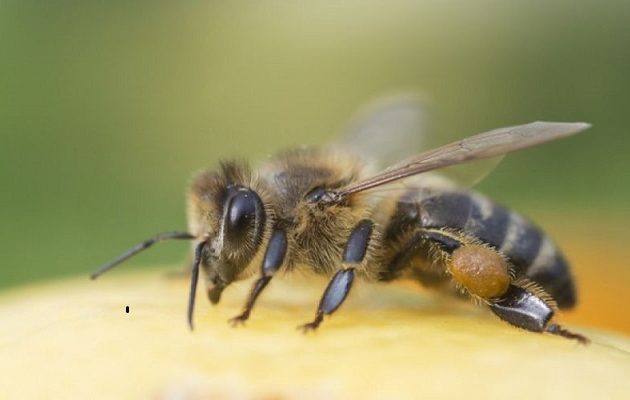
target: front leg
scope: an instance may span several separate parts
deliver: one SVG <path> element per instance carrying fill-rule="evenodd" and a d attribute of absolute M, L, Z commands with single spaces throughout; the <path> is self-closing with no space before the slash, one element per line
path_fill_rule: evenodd
<path fill-rule="evenodd" d="M 283 263 L 287 250 L 287 239 L 286 234 L 283 230 L 277 229 L 272 235 L 267 247 L 261 268 L 261 275 L 258 280 L 254 283 L 242 313 L 228 321 L 235 326 L 244 323 L 249 317 L 252 309 L 259 295 L 271 280 L 272 276 L 276 273 Z"/>
<path fill-rule="evenodd" d="M 325 315 L 330 315 L 338 309 L 347 297 L 353 283 L 355 266 L 359 264 L 364 260 L 372 234 L 373 228 L 373 222 L 366 219 L 357 224 L 350 235 L 343 254 L 343 262 L 346 267 L 338 271 L 333 277 L 329 283 L 320 301 L 314 320 L 299 327 L 305 332 L 315 330 L 321 323 Z"/>

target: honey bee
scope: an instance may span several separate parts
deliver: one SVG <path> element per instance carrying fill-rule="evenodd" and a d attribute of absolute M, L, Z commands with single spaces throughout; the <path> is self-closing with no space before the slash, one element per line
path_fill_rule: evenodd
<path fill-rule="evenodd" d="M 427 286 L 442 288 L 467 297 L 488 308 L 501 319 L 519 328 L 534 332 L 553 334 L 587 343 L 586 337 L 567 330 L 553 321 L 555 311 L 576 305 L 576 288 L 566 260 L 553 241 L 529 220 L 479 194 L 435 174 L 435 170 L 477 160 L 496 158 L 508 153 L 572 135 L 590 127 L 585 123 L 538 122 L 492 130 L 408 157 L 378 172 L 374 165 L 375 157 L 386 160 L 398 150 L 412 148 L 419 139 L 424 114 L 417 100 L 409 95 L 376 103 L 355 118 L 344 138 L 335 145 L 319 148 L 302 147 L 282 152 L 270 158 L 255 172 L 246 162 L 223 161 L 217 169 L 203 171 L 195 177 L 188 191 L 188 230 L 161 233 L 137 245 L 101 267 L 92 275 L 93 279 L 155 243 L 163 240 L 182 239 L 193 241 L 193 258 L 187 322 L 192 330 L 195 296 L 200 268 L 210 302 L 217 305 L 225 288 L 235 281 L 257 276 L 241 313 L 229 321 L 240 325 L 248 319 L 257 299 L 276 274 L 302 268 L 331 277 L 319 303 L 313 320 L 301 326 L 304 331 L 314 330 L 342 305 L 357 278 L 373 281 L 387 282 L 402 278 L 414 279 Z"/>

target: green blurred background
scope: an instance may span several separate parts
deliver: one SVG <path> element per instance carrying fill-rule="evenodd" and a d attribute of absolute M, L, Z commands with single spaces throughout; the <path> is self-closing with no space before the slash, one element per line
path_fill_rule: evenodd
<path fill-rule="evenodd" d="M 484 192 L 538 219 L 553 213 L 620 226 L 630 220 L 628 175 L 630 88 L 630 1 L 486 1 L 202 2 L 117 2 L 8 0 L 0 3 L 0 180 L 2 189 L 0 215 L 2 225 L 0 287 L 71 274 L 87 274 L 99 264 L 134 243 L 158 231 L 185 227 L 184 191 L 192 171 L 215 164 L 221 157 L 242 156 L 258 158 L 285 146 L 329 141 L 358 106 L 377 96 L 398 91 L 418 90 L 430 101 L 432 129 L 445 140 L 492 128 L 537 120 L 588 121 L 595 126 L 584 135 L 510 156 L 480 187 Z M 187 243 L 170 243 L 136 258 L 131 265 L 174 264 L 186 258 Z"/>

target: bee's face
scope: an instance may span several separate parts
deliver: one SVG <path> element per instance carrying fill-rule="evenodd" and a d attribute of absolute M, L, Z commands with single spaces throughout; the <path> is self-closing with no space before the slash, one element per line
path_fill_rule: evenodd
<path fill-rule="evenodd" d="M 209 237 L 209 242 L 204 255 L 204 265 L 208 279 L 208 292 L 210 299 L 213 303 L 218 302 L 223 289 L 232 282 L 239 278 L 257 251 L 263 235 L 266 215 L 263 204 L 258 194 L 254 190 L 238 185 L 230 184 L 225 188 L 218 224 L 218 229 L 213 237 Z"/>
<path fill-rule="evenodd" d="M 224 288 L 234 281 L 246 277 L 246 269 L 259 249 L 265 230 L 266 216 L 265 207 L 258 193 L 240 177 L 229 176 L 224 167 L 222 173 L 203 174 L 197 178 L 190 197 L 190 223 L 198 237 L 206 237 L 207 244 L 202 254 L 202 267 L 206 273 L 208 294 L 212 303 L 217 303 Z"/>

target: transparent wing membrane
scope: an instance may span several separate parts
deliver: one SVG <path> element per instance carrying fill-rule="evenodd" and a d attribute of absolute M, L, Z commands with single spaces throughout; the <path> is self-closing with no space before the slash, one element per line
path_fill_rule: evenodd
<path fill-rule="evenodd" d="M 340 139 L 335 144 L 382 168 L 397 162 L 419 152 L 428 147 L 427 130 L 427 113 L 419 95 L 415 94 L 402 94 L 379 98 L 360 108 L 346 126 Z"/>

